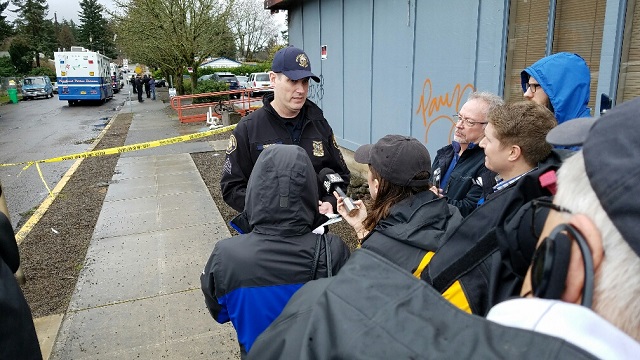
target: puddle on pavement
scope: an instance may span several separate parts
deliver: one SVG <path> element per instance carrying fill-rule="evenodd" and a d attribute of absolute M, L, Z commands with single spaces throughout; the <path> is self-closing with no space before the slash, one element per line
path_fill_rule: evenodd
<path fill-rule="evenodd" d="M 100 123 L 96 124 L 93 125 L 93 130 L 95 131 L 99 131 L 105 128 L 108 123 L 109 119 L 108 117 L 104 117 L 99 119 Z"/>

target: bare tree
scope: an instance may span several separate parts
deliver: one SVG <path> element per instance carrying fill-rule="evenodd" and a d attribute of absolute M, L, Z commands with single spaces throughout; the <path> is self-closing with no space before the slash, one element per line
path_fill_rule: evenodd
<path fill-rule="evenodd" d="M 231 4 L 226 1 L 216 0 L 115 0 L 116 8 L 125 9 L 122 13 L 110 13 L 115 19 L 118 45 L 130 59 L 149 65 L 159 66 L 176 77 L 178 85 L 178 91 L 182 91 L 182 73 L 185 67 L 195 68 L 192 74 L 192 90 L 197 84 L 195 75 L 202 60 L 217 55 L 218 51 L 226 45 L 223 34 L 227 31 L 227 21 Z"/>
<path fill-rule="evenodd" d="M 271 16 L 269 11 L 264 9 L 262 0 L 235 0 L 233 5 L 232 14 L 229 18 L 229 26 L 234 36 L 241 57 L 248 59 L 252 59 L 254 55 L 258 52 L 266 49 L 270 41 L 277 37 L 278 33 L 278 29 L 275 19 Z"/>

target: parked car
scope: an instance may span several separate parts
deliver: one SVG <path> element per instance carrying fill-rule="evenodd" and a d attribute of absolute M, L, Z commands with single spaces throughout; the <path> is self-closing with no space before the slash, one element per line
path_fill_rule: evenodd
<path fill-rule="evenodd" d="M 236 77 L 238 80 L 240 87 L 244 89 L 245 87 L 246 89 L 246 85 L 248 78 L 248 76 L 236 75 Z"/>
<path fill-rule="evenodd" d="M 273 88 L 271 88 L 271 83 L 269 78 L 269 74 L 265 72 L 261 72 L 257 73 L 251 73 L 248 78 L 246 87 L 251 90 L 249 94 L 252 96 L 256 96 L 262 94 L 268 93 L 269 92 L 273 92 Z"/>
<path fill-rule="evenodd" d="M 229 86 L 229 90 L 241 90 L 240 85 L 238 80 L 234 74 L 229 72 L 216 72 L 212 74 L 204 75 L 198 78 L 198 82 L 202 81 L 211 80 L 221 82 L 226 82 Z M 235 98 L 240 98 L 241 94 L 233 94 L 229 96 L 232 98 L 237 97 Z"/>
<path fill-rule="evenodd" d="M 23 79 L 22 84 L 22 93 L 23 99 L 34 99 L 38 97 L 54 97 L 53 90 L 53 86 L 48 76 L 31 76 Z"/>
<path fill-rule="evenodd" d="M 50 82 L 52 83 L 53 93 L 56 94 L 58 93 L 58 86 L 56 81 L 52 81 L 54 82 Z"/>
<path fill-rule="evenodd" d="M 165 87 L 167 86 L 166 79 L 156 79 L 156 83 L 155 86 L 158 87 Z"/>

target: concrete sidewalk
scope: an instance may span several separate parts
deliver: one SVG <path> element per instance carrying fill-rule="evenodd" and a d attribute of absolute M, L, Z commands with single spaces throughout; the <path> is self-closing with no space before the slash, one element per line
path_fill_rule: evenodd
<path fill-rule="evenodd" d="M 220 325 L 213 320 L 206 309 L 200 287 L 199 276 L 216 241 L 231 236 L 189 153 L 213 150 L 209 142 L 177 144 L 122 154 L 118 162 L 99 217 L 76 288 L 52 348 L 50 359 L 159 359 L 239 359 L 239 351 L 234 329 L 230 324 Z M 120 112 L 133 112 L 134 116 L 125 145 L 181 135 L 179 122 L 164 113 L 165 103 L 145 99 L 145 103 L 127 102 Z"/>

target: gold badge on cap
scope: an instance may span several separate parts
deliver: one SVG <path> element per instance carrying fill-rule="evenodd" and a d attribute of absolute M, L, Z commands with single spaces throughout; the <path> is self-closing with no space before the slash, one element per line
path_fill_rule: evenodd
<path fill-rule="evenodd" d="M 305 68 L 309 66 L 309 62 L 307 57 L 306 54 L 302 53 L 296 57 L 296 61 L 298 64 L 300 66 Z"/>
<path fill-rule="evenodd" d="M 322 141 L 313 141 L 312 146 L 313 144 L 313 155 L 317 157 L 323 157 L 324 155 L 324 150 L 323 146 Z"/>

